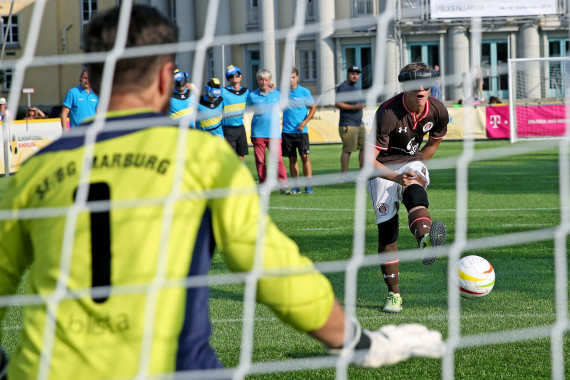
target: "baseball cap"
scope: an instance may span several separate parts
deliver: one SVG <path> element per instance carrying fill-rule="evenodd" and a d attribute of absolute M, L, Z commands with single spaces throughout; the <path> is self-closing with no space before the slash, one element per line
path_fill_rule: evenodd
<path fill-rule="evenodd" d="M 6 98 L 2 97 L 1 99 L 0 97 L 0 105 L 7 104 Z"/>
<path fill-rule="evenodd" d="M 361 70 L 359 66 L 353 65 L 348 67 L 347 72 L 352 72 L 361 73 Z"/>
<path fill-rule="evenodd" d="M 227 67 L 226 76 L 227 79 L 233 75 L 238 74 L 241 76 L 242 74 L 241 70 L 238 67 L 231 65 Z"/>

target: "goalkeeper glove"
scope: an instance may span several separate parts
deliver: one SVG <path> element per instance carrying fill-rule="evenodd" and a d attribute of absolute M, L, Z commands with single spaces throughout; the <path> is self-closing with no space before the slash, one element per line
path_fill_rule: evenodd
<path fill-rule="evenodd" d="M 351 319 L 354 327 L 353 341 L 339 349 L 326 348 L 329 353 L 347 357 L 354 350 L 354 363 L 360 367 L 373 368 L 394 364 L 415 356 L 421 356 L 431 358 L 441 358 L 445 351 L 445 345 L 442 341 L 441 334 L 437 331 L 428 329 L 424 326 L 419 324 L 387 325 L 375 331 L 362 330 L 358 321 Z"/>

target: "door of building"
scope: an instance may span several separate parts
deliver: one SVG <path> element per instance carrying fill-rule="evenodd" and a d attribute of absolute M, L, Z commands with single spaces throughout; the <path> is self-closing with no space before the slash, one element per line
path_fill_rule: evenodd
<path fill-rule="evenodd" d="M 347 69 L 350 66 L 355 65 L 360 67 L 362 71 L 360 78 L 357 84 L 360 89 L 366 89 L 371 87 L 373 80 L 372 71 L 372 52 L 371 45 L 347 45 L 343 47 L 343 65 L 342 69 L 343 73 L 343 81 L 346 77 Z"/>
<path fill-rule="evenodd" d="M 423 42 L 421 43 L 408 43 L 408 62 L 424 62 L 429 66 L 433 68 L 435 65 L 439 65 L 439 42 Z"/>
<path fill-rule="evenodd" d="M 507 65 L 508 59 L 508 42 L 505 40 L 499 40 L 497 41 L 483 41 L 481 48 L 481 68 L 484 76 L 483 89 L 484 96 L 487 100 L 491 96 L 495 96 L 501 99 L 508 99 L 508 69 Z"/>

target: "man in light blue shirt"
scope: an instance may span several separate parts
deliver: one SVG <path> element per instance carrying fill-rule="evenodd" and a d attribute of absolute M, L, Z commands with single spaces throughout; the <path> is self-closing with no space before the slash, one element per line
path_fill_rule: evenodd
<path fill-rule="evenodd" d="M 309 139 L 307 123 L 311 120 L 316 111 L 316 107 L 310 91 L 298 84 L 299 76 L 298 69 L 293 67 L 291 77 L 291 87 L 288 108 L 284 109 L 283 116 L 282 151 L 283 157 L 289 157 L 289 164 L 290 174 L 293 179 L 293 187 L 291 191 L 294 194 L 302 193 L 298 183 L 299 171 L 297 161 L 297 149 L 302 161 L 306 185 L 305 189 L 305 193 L 310 194 L 314 193 L 310 180 L 312 176 L 312 168 L 309 156 Z"/>
<path fill-rule="evenodd" d="M 251 130 L 251 140 L 253 145 L 257 171 L 260 184 L 266 180 L 267 170 L 265 161 L 266 149 L 270 151 L 277 160 L 277 170 L 282 194 L 287 195 L 292 193 L 287 187 L 287 176 L 286 169 L 282 160 L 280 123 L 279 112 L 280 90 L 271 88 L 271 80 L 272 76 L 270 71 L 266 69 L 260 69 L 256 75 L 259 88 L 249 94 L 247 104 L 253 108 L 254 115 L 252 119 Z M 274 144 L 270 144 L 272 140 L 277 140 Z M 273 145 L 276 151 L 272 153 Z"/>
<path fill-rule="evenodd" d="M 95 94 L 90 86 L 89 75 L 88 70 L 84 68 L 81 73 L 79 80 L 80 80 L 80 85 L 69 90 L 64 100 L 61 115 L 61 123 L 63 131 L 75 127 L 82 123 L 86 119 L 95 115 L 98 107 L 98 96 Z M 68 128 L 67 120 L 69 116 L 69 126 Z"/>

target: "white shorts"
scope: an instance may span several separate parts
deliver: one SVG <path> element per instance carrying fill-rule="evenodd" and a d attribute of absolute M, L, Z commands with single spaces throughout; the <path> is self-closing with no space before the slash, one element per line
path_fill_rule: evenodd
<path fill-rule="evenodd" d="M 368 190 L 376 216 L 376 223 L 379 224 L 387 221 L 394 217 L 398 212 L 400 203 L 402 199 L 402 186 L 395 182 L 377 177 L 368 181 Z M 426 189 L 430 182 L 429 172 L 423 162 L 419 161 L 414 161 L 406 164 L 395 171 L 400 174 L 410 170 L 423 178 L 426 184 Z"/>

